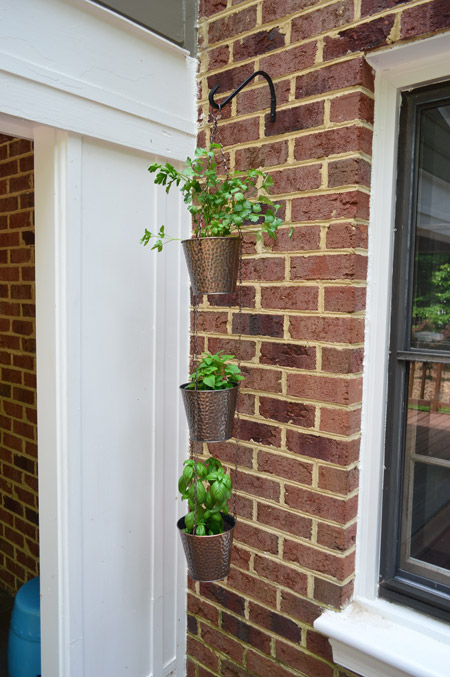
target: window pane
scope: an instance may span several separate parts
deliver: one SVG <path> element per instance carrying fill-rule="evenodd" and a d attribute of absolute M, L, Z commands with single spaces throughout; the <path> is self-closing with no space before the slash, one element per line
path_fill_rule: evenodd
<path fill-rule="evenodd" d="M 411 362 L 409 368 L 407 426 L 405 445 L 404 486 L 404 498 L 402 528 L 401 567 L 414 573 L 423 574 L 426 567 L 426 576 L 440 582 L 450 582 L 450 537 L 450 365 L 424 362 Z"/>
<path fill-rule="evenodd" d="M 450 104 L 423 110 L 420 117 L 419 158 L 418 162 L 415 247 L 412 320 L 411 345 L 417 348 L 450 349 Z"/>

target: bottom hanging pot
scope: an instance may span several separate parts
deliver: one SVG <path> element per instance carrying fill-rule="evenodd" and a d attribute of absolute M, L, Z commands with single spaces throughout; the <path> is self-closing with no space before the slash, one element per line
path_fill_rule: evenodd
<path fill-rule="evenodd" d="M 221 390 L 202 390 L 188 389 L 186 383 L 180 386 L 188 422 L 190 437 L 193 441 L 217 442 L 229 440 L 233 435 L 233 424 L 239 386 Z"/>
<path fill-rule="evenodd" d="M 189 273 L 193 294 L 214 294 L 233 293 L 236 288 L 239 266 L 239 258 L 241 243 L 241 237 L 212 237 L 194 238 L 182 241 L 183 248 Z"/>
<path fill-rule="evenodd" d="M 181 531 L 185 528 L 184 516 L 178 520 L 177 525 L 182 542 L 191 578 L 198 581 L 211 582 L 224 579 L 229 574 L 234 530 L 237 520 L 230 515 L 223 515 L 225 531 L 221 534 L 209 536 L 198 536 Z"/>

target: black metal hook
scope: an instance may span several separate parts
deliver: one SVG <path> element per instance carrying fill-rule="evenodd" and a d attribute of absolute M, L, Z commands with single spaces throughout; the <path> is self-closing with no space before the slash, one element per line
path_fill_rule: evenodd
<path fill-rule="evenodd" d="M 276 118 L 276 98 L 275 91 L 272 79 L 265 71 L 259 70 L 251 75 L 221 103 L 219 104 L 214 101 L 214 96 L 220 85 L 216 85 L 209 93 L 209 101 L 211 106 L 219 111 L 235 97 L 250 81 L 258 75 L 262 76 L 267 80 L 270 90 L 270 98 L 271 96 L 270 109 L 271 121 L 274 122 Z"/>

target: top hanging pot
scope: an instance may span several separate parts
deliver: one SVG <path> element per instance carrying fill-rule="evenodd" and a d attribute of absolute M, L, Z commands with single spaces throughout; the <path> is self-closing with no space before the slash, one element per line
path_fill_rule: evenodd
<path fill-rule="evenodd" d="M 239 266 L 239 257 L 242 238 L 238 237 L 209 237 L 207 238 L 194 238 L 182 241 L 183 248 L 189 273 L 193 294 L 218 294 L 233 293 L 236 289 Z"/>

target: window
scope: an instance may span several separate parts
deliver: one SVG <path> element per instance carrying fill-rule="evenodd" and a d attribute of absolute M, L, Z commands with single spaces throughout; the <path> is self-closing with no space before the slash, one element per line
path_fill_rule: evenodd
<path fill-rule="evenodd" d="M 380 577 L 380 595 L 448 621 L 450 617 L 450 82 L 403 93 L 400 121 L 396 220 L 386 436 L 386 449 Z"/>

